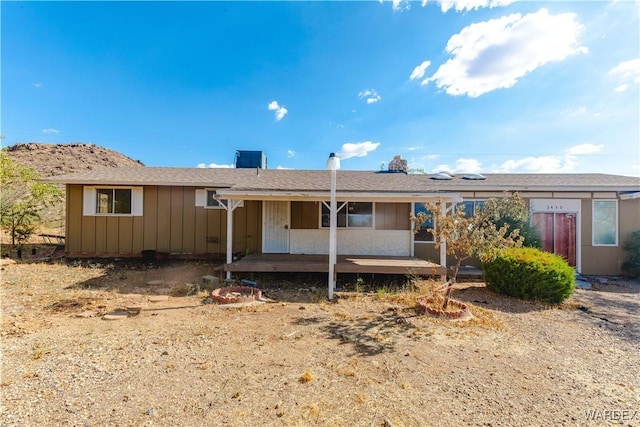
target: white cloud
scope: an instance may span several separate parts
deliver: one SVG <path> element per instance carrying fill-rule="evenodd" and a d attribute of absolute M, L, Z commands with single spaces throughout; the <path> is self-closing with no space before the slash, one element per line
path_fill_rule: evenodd
<path fill-rule="evenodd" d="M 296 154 L 294 150 L 288 150 L 287 152 L 287 156 L 290 158 L 295 156 L 295 154 Z"/>
<path fill-rule="evenodd" d="M 521 159 L 505 161 L 498 170 L 498 172 L 509 173 L 515 173 L 519 172 L 530 173 L 554 173 L 569 172 L 575 169 L 578 165 L 578 156 L 592 154 L 599 152 L 603 149 L 604 145 L 598 145 L 586 143 L 573 146 L 568 148 L 564 151 L 564 155 L 551 155 L 535 157 L 529 157 Z"/>
<path fill-rule="evenodd" d="M 365 100 L 367 104 L 372 104 L 377 102 L 380 101 L 381 97 L 377 92 L 375 89 L 367 89 L 358 93 L 358 97 L 361 99 Z"/>
<path fill-rule="evenodd" d="M 284 106 L 280 106 L 277 101 L 274 100 L 268 104 L 268 108 L 270 111 L 274 111 L 274 113 L 276 121 L 279 121 L 283 119 L 288 112 L 288 111 Z"/>
<path fill-rule="evenodd" d="M 626 91 L 629 87 L 629 85 L 627 84 L 624 84 L 620 85 L 615 88 L 614 89 L 615 92 L 620 93 Z"/>
<path fill-rule="evenodd" d="M 443 89 L 450 95 L 465 95 L 476 97 L 497 89 L 511 87 L 522 77 L 549 62 L 564 60 L 567 56 L 588 52 L 587 48 L 580 45 L 578 38 L 584 27 L 576 20 L 576 15 L 572 13 L 552 15 L 544 8 L 537 12 L 524 15 L 518 13 L 491 20 L 475 23 L 463 28 L 461 32 L 452 36 L 447 43 L 446 50 L 454 56 L 440 66 L 432 76 L 422 81 L 422 86 L 434 81 L 438 88 Z"/>
<path fill-rule="evenodd" d="M 568 168 L 564 165 L 562 157 L 553 155 L 548 155 L 550 156 L 530 157 L 517 160 L 506 160 L 500 167 L 499 172 L 508 173 L 520 172 L 533 173 L 549 173 L 566 172 Z"/>
<path fill-rule="evenodd" d="M 603 144 L 598 145 L 586 143 L 585 144 L 581 144 L 573 146 L 565 150 L 566 155 L 577 155 L 592 154 L 601 151 L 604 146 Z"/>
<path fill-rule="evenodd" d="M 366 142 L 352 143 L 346 143 L 342 145 L 341 150 L 337 153 L 337 157 L 341 159 L 347 159 L 353 157 L 362 157 L 366 156 L 370 152 L 376 150 L 380 144 L 379 142 L 364 141 Z"/>
<path fill-rule="evenodd" d="M 285 167 L 280 165 L 279 165 L 275 168 L 278 170 L 293 170 L 294 168 Z"/>
<path fill-rule="evenodd" d="M 455 9 L 456 12 L 475 10 L 481 8 L 489 8 L 506 6 L 517 0 L 441 0 L 439 1 L 442 12 L 445 13 L 451 9 Z M 423 0 L 423 7 L 426 2 Z"/>
<path fill-rule="evenodd" d="M 398 11 L 409 10 L 410 8 L 410 1 L 408 0 L 391 0 L 393 10 L 397 12 Z M 384 0 L 379 0 L 380 3 L 384 3 Z"/>
<path fill-rule="evenodd" d="M 408 147 L 407 150 L 410 151 L 414 151 L 419 150 L 425 147 L 418 146 L 414 146 L 412 147 Z"/>
<path fill-rule="evenodd" d="M 235 168 L 235 166 L 233 165 L 218 164 L 212 163 L 208 164 L 208 165 L 204 163 L 199 163 L 197 166 L 197 168 Z"/>
<path fill-rule="evenodd" d="M 616 76 L 626 82 L 614 88 L 614 92 L 620 93 L 626 91 L 629 87 L 628 83 L 632 82 L 640 85 L 640 58 L 624 61 L 620 63 L 609 71 L 609 74 Z"/>
<path fill-rule="evenodd" d="M 34 88 L 39 88 L 43 86 L 43 84 L 41 83 L 32 83 L 32 86 L 36 87 Z"/>
<path fill-rule="evenodd" d="M 415 67 L 410 76 L 410 80 L 414 80 L 423 78 L 426 70 L 430 65 L 432 63 L 428 60 L 425 60 L 419 65 Z"/>
<path fill-rule="evenodd" d="M 453 168 L 446 164 L 440 164 L 433 168 L 433 173 L 443 172 L 442 171 L 456 174 L 457 173 L 479 173 L 481 170 L 481 163 L 476 159 L 461 158 L 456 160 L 456 164 Z"/>
<path fill-rule="evenodd" d="M 48 128 L 41 131 L 44 133 L 49 133 L 58 134 L 60 131 L 57 129 L 52 128 Z"/>

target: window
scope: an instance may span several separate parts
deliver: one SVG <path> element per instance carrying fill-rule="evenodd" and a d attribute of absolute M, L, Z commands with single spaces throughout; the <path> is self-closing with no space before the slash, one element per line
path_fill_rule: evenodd
<path fill-rule="evenodd" d="M 209 208 L 218 209 L 222 209 L 223 207 L 218 199 L 216 199 L 216 191 L 214 190 L 207 190 L 206 193 L 206 207 Z"/>
<path fill-rule="evenodd" d="M 221 200 L 216 197 L 217 193 L 217 189 L 195 189 L 195 207 L 203 207 L 206 209 L 225 209 L 225 207 L 227 202 L 226 198 Z M 237 203 L 236 207 L 244 207 L 244 200 L 235 202 Z"/>
<path fill-rule="evenodd" d="M 617 200 L 593 200 L 592 235 L 592 244 L 595 246 L 615 246 L 618 244 L 617 221 Z"/>
<path fill-rule="evenodd" d="M 131 189 L 99 188 L 96 194 L 96 213 L 101 214 L 131 214 L 131 195 L 132 197 Z"/>
<path fill-rule="evenodd" d="M 467 217 L 468 216 L 472 216 L 476 214 L 476 212 L 477 212 L 483 208 L 485 202 L 483 201 L 477 200 L 479 201 L 464 201 L 457 204 L 456 203 L 456 208 L 457 210 L 459 206 L 463 206 L 463 210 Z"/>
<path fill-rule="evenodd" d="M 373 202 L 347 202 L 340 210 L 341 203 L 338 201 L 337 223 L 337 227 L 348 228 L 373 228 Z M 323 203 L 321 206 L 322 227 L 330 227 L 330 209 Z"/>
<path fill-rule="evenodd" d="M 429 231 L 428 228 L 434 228 L 433 218 L 429 217 L 422 225 L 417 231 L 414 235 L 414 242 L 435 242 L 435 237 L 432 231 Z M 415 203 L 414 210 L 414 215 L 417 217 L 419 213 L 426 214 L 430 214 L 430 211 L 427 210 L 424 204 L 420 203 Z"/>
<path fill-rule="evenodd" d="M 85 186 L 83 189 L 83 215 L 87 216 L 104 215 L 141 216 L 143 209 L 143 187 L 95 187 Z"/>

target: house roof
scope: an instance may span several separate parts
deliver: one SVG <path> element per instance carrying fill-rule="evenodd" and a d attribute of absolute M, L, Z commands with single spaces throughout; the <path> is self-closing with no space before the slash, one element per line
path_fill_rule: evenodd
<path fill-rule="evenodd" d="M 324 198 L 330 187 L 330 173 L 325 170 L 236 169 L 232 168 L 189 168 L 133 167 L 101 169 L 51 177 L 46 181 L 55 183 L 93 185 L 129 185 L 188 186 L 206 188 L 220 188 L 220 193 L 234 199 L 243 196 L 265 197 L 269 195 L 292 196 L 297 195 L 310 196 L 322 194 Z M 627 192 L 640 191 L 640 177 L 600 174 L 485 174 L 483 180 L 466 180 L 462 174 L 449 180 L 434 180 L 431 175 L 417 174 L 391 173 L 380 171 L 353 171 L 339 170 L 337 174 L 337 194 L 403 195 L 411 197 L 457 192 L 480 191 L 608 191 Z"/>

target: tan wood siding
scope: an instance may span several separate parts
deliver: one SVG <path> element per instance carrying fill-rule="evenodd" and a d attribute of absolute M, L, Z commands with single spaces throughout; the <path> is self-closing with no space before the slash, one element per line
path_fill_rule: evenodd
<path fill-rule="evenodd" d="M 133 217 L 119 217 L 117 222 L 117 246 L 115 250 L 116 253 L 130 254 L 132 253 L 133 231 Z"/>
<path fill-rule="evenodd" d="M 144 187 L 143 221 L 143 250 L 153 250 L 157 249 L 157 217 L 158 207 L 157 203 L 158 199 L 158 189 L 156 186 Z"/>
<path fill-rule="evenodd" d="M 143 235 L 144 237 L 144 217 L 137 216 L 132 218 L 132 223 L 133 227 L 132 232 L 132 245 L 131 252 L 134 254 L 139 254 L 144 248 Z"/>
<path fill-rule="evenodd" d="M 195 252 L 195 195 L 194 189 L 190 188 L 183 188 L 182 195 L 183 216 L 182 229 L 182 238 L 181 253 L 185 253 L 190 254 Z"/>
<path fill-rule="evenodd" d="M 291 229 L 317 229 L 319 226 L 319 202 L 309 202 L 293 201 L 291 204 Z"/>
<path fill-rule="evenodd" d="M 198 207 L 194 209 L 195 239 L 195 253 L 199 254 L 203 254 L 207 252 L 207 217 L 205 209 L 202 207 Z M 194 192 L 194 198 L 195 196 L 195 190 Z"/>
<path fill-rule="evenodd" d="M 85 230 L 90 231 L 90 229 L 84 229 L 82 222 L 82 211 L 83 207 L 82 202 L 82 186 L 78 185 L 66 185 L 66 207 L 67 211 L 66 228 L 66 251 L 74 253 L 82 252 L 83 232 Z"/>
<path fill-rule="evenodd" d="M 206 209 L 207 219 L 207 226 L 206 230 L 207 242 L 207 253 L 223 253 L 222 246 L 223 242 L 226 242 L 226 211 L 222 209 Z"/>
<path fill-rule="evenodd" d="M 171 187 L 170 198 L 170 203 L 169 234 L 170 238 L 169 247 L 169 252 L 174 253 L 178 253 L 182 245 L 183 223 L 183 212 L 184 208 L 183 203 L 183 187 Z"/>
<path fill-rule="evenodd" d="M 171 187 L 158 187 L 157 202 L 157 219 L 156 236 L 157 245 L 156 250 L 163 252 L 170 252 L 171 240 L 171 232 L 170 228 L 171 224 L 171 215 L 172 211 L 171 206 Z"/>
<path fill-rule="evenodd" d="M 107 252 L 107 248 L 106 235 L 107 230 L 106 217 L 95 217 L 95 221 L 96 225 L 95 230 L 95 251 L 98 253 Z"/>
<path fill-rule="evenodd" d="M 410 229 L 410 221 L 409 217 L 410 213 L 410 203 L 375 203 L 375 228 L 382 230 L 406 230 Z"/>

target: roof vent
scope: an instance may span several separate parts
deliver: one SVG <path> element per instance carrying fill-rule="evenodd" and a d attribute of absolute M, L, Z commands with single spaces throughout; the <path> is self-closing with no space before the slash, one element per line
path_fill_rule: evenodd
<path fill-rule="evenodd" d="M 442 171 L 440 172 L 436 173 L 430 177 L 432 178 L 430 179 L 439 180 L 452 180 L 454 175 L 448 172 Z"/>
<path fill-rule="evenodd" d="M 470 174 L 465 174 L 462 178 L 466 180 L 484 180 L 487 178 L 483 175 L 478 173 L 468 173 Z"/>
<path fill-rule="evenodd" d="M 388 170 L 390 172 L 398 172 L 407 173 L 407 160 L 403 159 L 400 155 L 396 155 L 390 163 L 389 161 Z"/>

